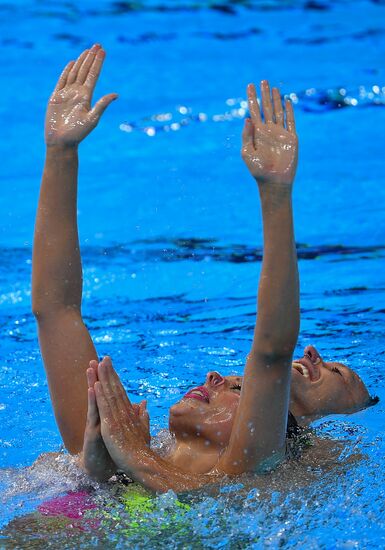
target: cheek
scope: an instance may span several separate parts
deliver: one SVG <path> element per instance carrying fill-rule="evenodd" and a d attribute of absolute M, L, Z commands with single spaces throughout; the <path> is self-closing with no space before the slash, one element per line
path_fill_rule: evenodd
<path fill-rule="evenodd" d="M 306 383 L 303 376 L 295 370 L 292 372 L 291 383 L 291 397 L 294 398 L 299 398 L 305 391 L 306 393 Z"/>
<path fill-rule="evenodd" d="M 303 377 L 299 372 L 292 376 L 290 394 L 291 406 L 297 406 L 304 410 L 305 414 L 312 414 L 314 411 L 314 409 L 321 396 L 319 388 L 315 388 L 310 384 L 308 380 Z"/>
<path fill-rule="evenodd" d="M 342 380 L 335 378 L 328 380 L 328 384 L 323 387 L 318 400 L 320 408 L 326 413 L 340 413 L 346 411 L 350 405 L 350 396 L 348 391 Z"/>

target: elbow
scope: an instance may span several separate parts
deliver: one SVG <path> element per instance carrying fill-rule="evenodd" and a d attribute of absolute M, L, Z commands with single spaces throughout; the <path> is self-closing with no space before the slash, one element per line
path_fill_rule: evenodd
<path fill-rule="evenodd" d="M 34 316 L 36 321 L 39 322 L 41 319 L 43 311 L 43 310 L 42 306 L 41 308 L 38 302 L 36 302 L 32 301 L 32 313 Z"/>
<path fill-rule="evenodd" d="M 45 297 L 32 292 L 32 312 L 35 318 L 38 323 L 41 321 L 52 311 L 53 307 Z"/>
<path fill-rule="evenodd" d="M 50 306 L 50 299 L 49 292 L 40 285 L 36 285 L 33 281 L 32 288 L 32 302 L 31 306 L 32 308 L 32 312 L 36 320 L 39 321 Z"/>
<path fill-rule="evenodd" d="M 40 320 L 43 309 L 38 301 L 33 298 L 32 299 L 32 313 L 37 321 L 39 321 Z"/>
<path fill-rule="evenodd" d="M 273 364 L 291 362 L 294 353 L 295 345 L 276 345 L 272 342 L 273 343 L 253 343 L 253 345 L 249 355 L 251 357 L 257 358 L 261 361 L 266 364 Z"/>
<path fill-rule="evenodd" d="M 64 312 L 68 313 L 71 312 L 80 315 L 80 305 L 77 300 L 74 304 L 73 301 L 69 300 L 55 292 L 50 292 L 46 290 L 39 290 L 33 289 L 32 294 L 32 302 L 31 306 L 32 312 L 37 322 L 39 323 L 47 318 L 50 318 L 55 315 L 61 314 Z"/>
<path fill-rule="evenodd" d="M 251 353 L 263 357 L 273 359 L 282 360 L 290 358 L 293 356 L 297 342 L 299 330 L 299 324 L 295 324 L 289 330 L 285 330 L 286 327 L 278 325 L 272 330 L 263 330 L 256 328 L 252 345 Z"/>

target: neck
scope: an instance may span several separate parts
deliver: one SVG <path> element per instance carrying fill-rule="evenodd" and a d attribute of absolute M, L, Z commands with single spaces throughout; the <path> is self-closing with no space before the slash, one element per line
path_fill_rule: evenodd
<path fill-rule="evenodd" d="M 184 471 L 191 473 L 209 473 L 215 466 L 219 459 L 222 449 L 212 444 L 207 445 L 205 439 L 181 440 L 176 439 L 175 445 L 168 456 L 167 459 Z"/>
<path fill-rule="evenodd" d="M 320 414 L 316 415 L 316 414 L 311 415 L 306 413 L 301 405 L 296 404 L 295 402 L 291 401 L 290 406 L 289 408 L 292 413 L 300 426 L 307 426 L 312 422 L 322 417 L 324 415 Z"/>

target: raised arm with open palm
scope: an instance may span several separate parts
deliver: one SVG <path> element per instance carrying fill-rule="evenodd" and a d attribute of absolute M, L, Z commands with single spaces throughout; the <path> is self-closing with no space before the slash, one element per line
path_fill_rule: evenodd
<path fill-rule="evenodd" d="M 38 323 L 39 339 L 55 415 L 66 448 L 73 454 L 82 451 L 87 412 L 87 387 L 86 372 L 91 360 L 97 360 L 97 354 L 81 315 L 82 281 L 82 271 L 77 224 L 78 145 L 96 126 L 106 108 L 118 96 L 114 94 L 105 95 L 92 107 L 92 97 L 106 53 L 98 44 L 81 54 L 77 60 L 68 64 L 61 75 L 48 103 L 45 125 L 45 137 L 47 149 L 36 219 L 33 254 L 32 307 Z"/>

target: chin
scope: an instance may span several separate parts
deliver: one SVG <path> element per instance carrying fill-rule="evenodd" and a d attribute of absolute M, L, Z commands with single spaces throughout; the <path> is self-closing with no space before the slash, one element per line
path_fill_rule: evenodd
<path fill-rule="evenodd" d="M 187 426 L 191 420 L 192 416 L 193 407 L 187 403 L 182 401 L 177 403 L 170 407 L 169 412 L 169 428 L 170 432 L 176 434 L 180 432 L 185 432 Z"/>
<path fill-rule="evenodd" d="M 183 399 L 169 408 L 169 430 L 176 435 L 179 434 L 191 434 L 195 435 L 198 429 L 197 426 L 200 426 L 199 432 L 203 426 L 207 411 L 200 401 L 192 399 Z"/>
<path fill-rule="evenodd" d="M 169 418 L 182 415 L 186 413 L 186 407 L 180 402 L 178 402 L 170 407 L 169 412 Z"/>
<path fill-rule="evenodd" d="M 203 414 L 206 410 L 205 408 L 199 400 L 191 399 L 182 399 L 182 400 L 170 407 L 169 414 L 175 416 L 179 416 L 189 414 L 191 414 L 193 410 L 199 413 L 201 410 Z"/>
<path fill-rule="evenodd" d="M 312 417 L 318 414 L 315 410 L 314 403 L 308 401 L 303 399 L 303 395 L 292 395 L 290 401 L 289 409 L 292 414 L 298 419 L 302 417 Z"/>

